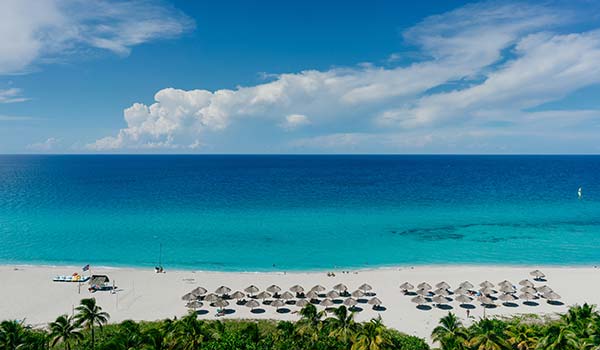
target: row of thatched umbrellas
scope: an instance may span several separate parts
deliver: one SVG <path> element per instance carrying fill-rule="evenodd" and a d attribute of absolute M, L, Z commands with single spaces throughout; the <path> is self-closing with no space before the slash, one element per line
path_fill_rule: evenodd
<path fill-rule="evenodd" d="M 510 282 L 506 280 L 498 283 L 498 291 L 494 290 L 495 285 L 489 281 L 485 281 L 479 284 L 480 288 L 478 293 L 473 290 L 474 285 L 467 281 L 460 284 L 459 287 L 451 292 L 451 286 L 445 282 L 441 282 L 435 285 L 436 289 L 432 291 L 433 287 L 429 284 L 425 282 L 418 284 L 414 293 L 419 294 L 410 300 L 420 305 L 428 303 L 431 299 L 435 304 L 446 304 L 451 301 L 446 297 L 452 294 L 458 295 L 453 299 L 463 304 L 470 304 L 473 299 L 470 295 L 477 295 L 480 302 L 484 305 L 495 305 L 494 300 L 491 296 L 494 294 L 501 293 L 497 298 L 505 303 L 511 303 L 518 299 L 522 299 L 528 301 L 542 297 L 550 301 L 554 301 L 562 298 L 546 285 L 536 288 L 532 281 L 525 279 L 519 282 L 521 294 L 517 295 L 516 287 Z M 416 288 L 411 284 L 406 282 L 399 286 L 406 293 Z M 530 273 L 539 281 L 545 277 L 541 271 L 537 270 Z M 432 296 L 430 300 L 426 298 Z"/>
<path fill-rule="evenodd" d="M 244 289 L 244 292 L 235 291 L 230 296 L 231 288 L 225 286 L 221 286 L 216 289 L 214 293 L 208 293 L 207 289 L 202 287 L 198 287 L 183 296 L 181 300 L 188 301 L 186 305 L 188 308 L 197 309 L 203 306 L 202 300 L 210 303 L 215 306 L 222 308 L 226 307 L 230 304 L 226 299 L 234 299 L 240 301 L 245 301 L 246 297 L 251 298 L 244 305 L 252 309 L 259 308 L 260 304 L 256 299 L 260 299 L 264 302 L 268 299 L 274 299 L 270 304 L 278 309 L 283 306 L 290 303 L 300 307 L 304 307 L 311 302 L 326 307 L 334 306 L 334 301 L 342 296 L 348 297 L 342 303 L 351 308 L 355 306 L 358 302 L 358 298 L 365 296 L 373 295 L 371 286 L 365 283 L 360 286 L 353 293 L 348 293 L 348 287 L 340 282 L 324 295 L 319 293 L 326 291 L 325 287 L 321 285 L 315 285 L 305 293 L 305 289 L 299 285 L 295 285 L 289 288 L 289 291 L 283 291 L 278 285 L 270 285 L 265 291 L 261 291 L 257 286 L 251 285 Z M 375 308 L 379 307 L 382 303 L 377 297 L 373 297 L 366 302 Z M 295 302 L 291 299 L 298 298 Z M 322 296 L 326 297 L 319 301 Z"/>

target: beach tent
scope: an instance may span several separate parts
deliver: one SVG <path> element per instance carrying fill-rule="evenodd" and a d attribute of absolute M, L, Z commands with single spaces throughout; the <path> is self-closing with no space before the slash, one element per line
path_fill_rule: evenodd
<path fill-rule="evenodd" d="M 543 297 L 549 300 L 557 300 L 561 298 L 561 296 L 556 293 L 552 291 L 550 291 L 543 294 Z"/>
<path fill-rule="evenodd" d="M 479 298 L 479 301 L 484 305 L 495 305 L 494 301 L 490 298 L 486 296 L 483 296 Z"/>
<path fill-rule="evenodd" d="M 193 300 L 195 301 L 188 302 L 186 305 L 187 308 L 192 309 L 198 309 L 202 307 L 203 305 L 203 303 L 197 300 Z"/>
<path fill-rule="evenodd" d="M 285 302 L 279 299 L 278 300 L 274 300 L 271 304 L 271 306 L 276 307 L 276 310 L 279 310 L 279 308 L 285 305 Z"/>
<path fill-rule="evenodd" d="M 504 285 L 500 287 L 499 290 L 500 291 L 504 293 L 515 293 L 516 291 L 512 285 L 510 286 Z"/>
<path fill-rule="evenodd" d="M 525 292 L 525 293 L 520 294 L 519 297 L 521 299 L 523 299 L 527 301 L 535 299 L 535 295 L 530 293 Z"/>
<path fill-rule="evenodd" d="M 515 300 L 518 299 L 514 294 L 509 293 L 505 293 L 501 295 L 497 298 L 499 299 L 506 302 L 510 302 Z"/>
<path fill-rule="evenodd" d="M 536 279 L 541 279 L 545 277 L 545 276 L 546 275 L 539 270 L 533 270 L 535 271 L 531 271 L 530 274 L 531 275 Z"/>
<path fill-rule="evenodd" d="M 237 300 L 244 299 L 246 295 L 243 292 L 239 291 L 235 291 L 231 296 L 231 298 Z"/>
<path fill-rule="evenodd" d="M 428 296 L 430 293 L 430 291 L 424 289 L 420 289 L 416 291 L 416 293 L 422 296 Z"/>
<path fill-rule="evenodd" d="M 263 291 L 256 295 L 257 300 L 258 299 L 264 300 L 270 298 L 271 296 L 271 294 L 265 291 Z"/>
<path fill-rule="evenodd" d="M 260 305 L 256 300 L 252 299 L 253 300 L 249 300 L 245 305 L 247 307 L 252 309 L 252 310 L 260 306 Z"/>
<path fill-rule="evenodd" d="M 217 295 L 213 293 L 209 293 L 211 294 L 207 294 L 204 298 L 205 301 L 210 302 L 214 302 L 218 300 L 219 299 L 218 295 Z"/>
<path fill-rule="evenodd" d="M 496 292 L 492 289 L 488 287 L 484 287 L 486 288 L 482 288 L 479 290 L 481 294 L 486 295 L 490 295 L 495 293 Z"/>
<path fill-rule="evenodd" d="M 290 291 L 294 293 L 299 294 L 304 292 L 304 288 L 302 286 L 298 285 L 293 285 L 295 286 L 290 287 Z"/>
<path fill-rule="evenodd" d="M 545 293 L 552 292 L 552 290 L 549 286 L 545 285 L 543 286 L 542 286 L 538 288 L 537 287 L 537 291 L 541 293 Z"/>
<path fill-rule="evenodd" d="M 527 287 L 523 287 L 519 290 L 522 292 L 526 293 L 535 294 L 537 292 L 535 288 L 530 287 L 526 286 Z"/>
<path fill-rule="evenodd" d="M 314 300 L 318 299 L 318 295 L 317 292 L 310 290 L 312 291 L 309 291 L 306 295 L 306 297 L 312 300 Z"/>
<path fill-rule="evenodd" d="M 329 291 L 326 295 L 328 298 L 333 299 L 339 298 L 339 293 L 333 290 L 331 291 Z"/>
<path fill-rule="evenodd" d="M 513 285 L 510 281 L 506 280 L 503 281 L 498 283 L 498 286 L 501 287 L 507 286 L 508 287 L 512 287 Z"/>
<path fill-rule="evenodd" d="M 223 308 L 229 305 L 229 302 L 225 300 L 221 299 L 218 299 L 218 300 L 214 302 L 214 305 L 218 307 Z"/>

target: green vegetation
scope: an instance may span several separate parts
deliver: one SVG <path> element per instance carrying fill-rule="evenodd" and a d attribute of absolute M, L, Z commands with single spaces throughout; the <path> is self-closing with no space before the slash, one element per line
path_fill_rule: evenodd
<path fill-rule="evenodd" d="M 450 313 L 441 319 L 438 326 L 433 330 L 432 338 L 442 350 L 577 350 L 600 349 L 600 315 L 593 306 L 585 304 L 581 306 L 574 306 L 557 320 L 542 320 L 534 316 L 515 318 L 506 320 L 494 319 L 482 319 L 465 328 L 454 314 Z"/>
<path fill-rule="evenodd" d="M 407 335 L 385 327 L 378 318 L 364 323 L 355 322 L 352 313 L 342 305 L 329 317 L 313 305 L 308 305 L 300 311 L 301 318 L 297 322 L 261 320 L 200 320 L 192 313 L 179 319 L 150 322 L 125 321 L 118 324 L 107 324 L 109 317 L 93 299 L 83 299 L 74 316 L 61 315 L 44 329 L 32 329 L 16 321 L 5 321 L 0 323 L 0 350 L 28 350 L 51 349 L 80 350 L 88 349 L 103 350 L 194 350 L 198 349 L 215 350 L 243 349 L 252 350 L 302 350 L 306 349 L 323 350 L 426 350 L 430 348 L 423 339 Z M 592 305 L 574 306 L 558 319 L 546 320 L 531 316 L 508 319 L 480 319 L 466 328 L 452 312 L 442 318 L 432 333 L 432 339 L 441 350 L 575 350 L 600 349 L 600 315 Z"/>
<path fill-rule="evenodd" d="M 301 318 L 296 322 L 280 321 L 226 320 L 200 320 L 192 313 L 180 319 L 151 322 L 124 321 L 118 324 L 107 324 L 109 317 L 96 303 L 95 299 L 83 299 L 74 316 L 61 315 L 45 329 L 31 329 L 16 321 L 5 321 L 0 324 L 0 350 L 39 350 L 43 349 L 88 350 L 198 350 L 229 350 L 236 349 L 259 350 L 302 350 L 306 349 L 325 350 L 381 350 L 392 349 L 415 350 L 426 350 L 430 348 L 423 339 L 403 334 L 395 330 L 387 328 L 378 320 L 362 323 L 355 322 L 353 315 L 344 305 L 337 308 L 331 317 L 326 317 L 325 313 L 319 311 L 311 304 L 300 310 Z"/>

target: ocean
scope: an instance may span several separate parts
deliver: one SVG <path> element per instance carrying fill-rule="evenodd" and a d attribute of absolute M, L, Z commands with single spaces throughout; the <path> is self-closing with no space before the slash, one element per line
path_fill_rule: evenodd
<path fill-rule="evenodd" d="M 600 156 L 486 156 L 290 155 L 76 155 L 62 156 L 0 155 L 0 264 L 93 265 L 124 267 L 152 267 L 161 262 L 168 269 L 241 271 L 304 270 L 434 264 L 559 265 L 600 265 Z M 576 193 L 581 186 L 582 198 Z"/>

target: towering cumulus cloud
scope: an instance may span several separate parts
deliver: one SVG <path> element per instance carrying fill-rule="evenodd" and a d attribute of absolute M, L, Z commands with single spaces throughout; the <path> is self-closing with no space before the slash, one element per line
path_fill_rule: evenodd
<path fill-rule="evenodd" d="M 462 150 L 477 144 L 479 151 L 486 151 L 482 139 L 522 136 L 562 137 L 561 130 L 600 116 L 595 110 L 533 110 L 545 103 L 559 99 L 576 90 L 600 81 L 600 32 L 595 30 L 564 34 L 562 26 L 579 18 L 579 14 L 547 6 L 489 2 L 466 6 L 444 14 L 429 17 L 403 33 L 406 44 L 415 47 L 423 58 L 408 65 L 382 66 L 371 64 L 323 71 L 309 70 L 275 76 L 273 80 L 259 85 L 212 91 L 167 88 L 157 92 L 151 105 L 136 103 L 124 111 L 126 126 L 114 135 L 105 137 L 87 145 L 88 149 L 102 151 L 107 150 L 145 148 L 197 148 L 207 136 L 223 132 L 236 123 L 255 123 L 273 126 L 272 133 L 285 133 L 285 149 L 314 149 L 414 151 L 445 145 L 459 145 Z M 596 140 L 595 133 L 581 136 Z"/>

